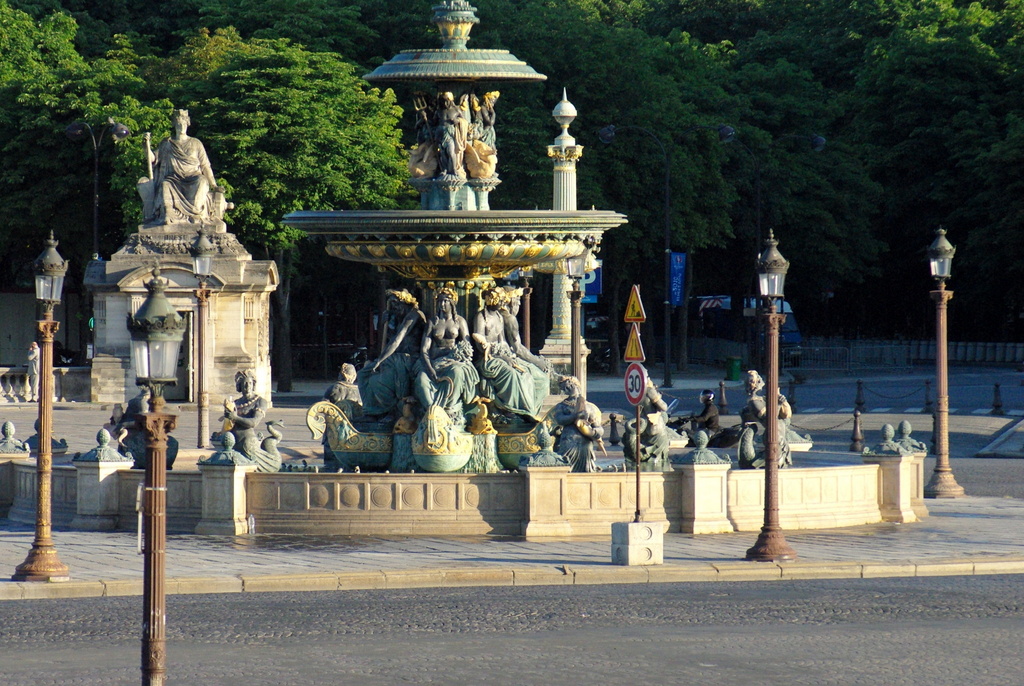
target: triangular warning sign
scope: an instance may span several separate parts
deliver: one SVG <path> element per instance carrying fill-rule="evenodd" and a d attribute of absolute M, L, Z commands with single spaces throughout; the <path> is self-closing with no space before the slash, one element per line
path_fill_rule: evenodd
<path fill-rule="evenodd" d="M 645 356 L 640 338 L 639 327 L 638 323 L 633 323 L 626 346 L 624 357 L 624 361 L 629 362 L 645 362 Z"/>
<path fill-rule="evenodd" d="M 624 316 L 624 322 L 629 323 L 642 323 L 646 321 L 646 314 L 640 297 L 638 285 L 633 285 Z"/>

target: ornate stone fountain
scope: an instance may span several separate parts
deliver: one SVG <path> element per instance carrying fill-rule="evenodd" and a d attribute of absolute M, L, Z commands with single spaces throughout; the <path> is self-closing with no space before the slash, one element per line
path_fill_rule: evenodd
<path fill-rule="evenodd" d="M 432 7 L 443 45 L 438 49 L 404 51 L 363 78 L 375 84 L 418 83 L 431 90 L 414 91 L 413 104 L 417 118 L 417 139 L 409 159 L 410 183 L 421 195 L 421 209 L 409 211 L 300 211 L 286 216 L 283 223 L 327 239 L 327 252 L 340 259 L 367 263 L 414 281 L 421 296 L 395 295 L 395 307 L 389 311 L 395 335 L 405 337 L 421 317 L 425 327 L 445 327 L 432 306 L 443 289 L 451 293 L 443 299 L 459 302 L 466 317 L 450 316 L 452 329 L 473 328 L 472 364 L 480 370 L 479 397 L 466 408 L 452 400 L 454 385 L 431 377 L 436 392 L 420 392 L 420 406 L 410 413 L 418 425 L 412 433 L 394 428 L 402 423 L 398 410 L 411 411 L 395 391 L 384 406 L 374 399 L 372 415 L 361 420 L 323 402 L 310 409 L 308 423 L 315 436 L 322 432 L 341 468 L 381 469 L 380 446 L 392 445 L 391 471 L 409 464 L 408 449 L 416 465 L 427 471 L 494 471 L 500 465 L 514 469 L 522 456 L 537 451 L 536 428 L 545 419 L 528 408 L 540 402 L 514 402 L 505 397 L 508 383 L 531 385 L 519 378 L 530 372 L 539 390 L 538 371 L 550 373 L 550 364 L 522 349 L 509 305 L 484 304 L 484 292 L 491 291 L 490 301 L 498 300 L 495 281 L 520 268 L 560 261 L 599 249 L 603 233 L 627 221 L 624 215 L 609 211 L 490 211 L 489 195 L 499 184 L 495 105 L 501 92 L 489 88 L 503 82 L 541 81 L 546 78 L 506 51 L 467 49 L 470 30 L 477 22 L 476 9 L 463 0 L 445 0 Z M 364 396 L 373 394 L 386 356 L 406 355 L 407 395 L 427 385 L 423 378 L 426 360 L 414 361 L 420 347 L 402 344 L 359 373 L 359 387 Z M 498 384 L 489 381 L 488 366 L 510 350 L 508 367 Z M 496 332 L 486 322 L 500 322 L 504 316 L 505 333 Z M 431 320 L 417 309 L 419 301 L 426 301 Z M 449 458 L 456 449 L 466 460 Z M 374 464 L 363 458 L 373 452 Z M 454 338 L 469 339 L 468 331 Z"/>

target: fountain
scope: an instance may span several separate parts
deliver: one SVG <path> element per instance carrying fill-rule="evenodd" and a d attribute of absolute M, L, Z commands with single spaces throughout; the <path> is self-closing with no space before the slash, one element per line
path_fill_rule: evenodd
<path fill-rule="evenodd" d="M 315 437 L 326 434 L 325 441 L 343 468 L 387 469 L 414 464 L 424 471 L 495 471 L 501 467 L 516 469 L 522 456 L 538 451 L 537 426 L 551 421 L 537 411 L 546 395 L 551 364 L 524 349 L 496 281 L 521 268 L 556 262 L 599 250 L 603 232 L 625 223 L 627 217 L 612 211 L 490 210 L 489 196 L 499 185 L 495 107 L 501 92 L 489 88 L 502 83 L 541 81 L 546 78 L 505 50 L 478 50 L 466 48 L 472 26 L 479 22 L 475 8 L 463 0 L 444 0 L 432 7 L 443 45 L 437 50 L 406 50 L 363 77 L 375 85 L 420 84 L 429 90 L 414 91 L 413 103 L 417 118 L 416 139 L 409 161 L 410 183 L 420 194 L 419 210 L 347 211 L 299 211 L 284 217 L 284 224 L 327 239 L 327 253 L 342 260 L 366 263 L 414 281 L 420 299 L 406 291 L 389 291 L 391 330 L 382 356 L 359 372 L 359 385 L 369 416 L 353 417 L 326 401 L 310 407 L 306 420 Z M 423 336 L 433 336 L 432 349 L 445 348 L 444 364 L 458 373 L 436 373 L 419 343 Z M 413 394 L 419 399 L 411 441 L 404 440 L 409 427 L 394 429 Z M 467 378 L 475 374 L 461 363 L 479 370 L 478 393 L 465 393 Z M 439 314 L 433 306 L 444 292 L 451 311 Z M 391 462 L 380 459 L 389 449 L 393 453 Z M 465 318 L 454 313 L 457 301 Z M 457 401 L 460 390 L 470 397 Z M 516 295 L 505 291 L 506 301 Z"/>

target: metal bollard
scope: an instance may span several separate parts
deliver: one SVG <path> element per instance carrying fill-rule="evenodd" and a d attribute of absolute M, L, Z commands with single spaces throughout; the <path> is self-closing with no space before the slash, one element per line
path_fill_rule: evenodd
<path fill-rule="evenodd" d="M 720 415 L 728 415 L 728 405 L 726 397 L 724 381 L 719 381 L 719 399 L 718 406 Z"/>
<path fill-rule="evenodd" d="M 1003 403 L 1001 398 L 1000 383 L 994 383 L 994 392 L 991 415 L 1001 416 L 1005 414 L 1003 410 Z"/>
<path fill-rule="evenodd" d="M 850 452 L 860 453 L 863 452 L 864 446 L 864 439 L 860 423 L 861 412 L 858 410 L 854 410 L 854 420 L 853 429 L 851 437 Z"/>
<path fill-rule="evenodd" d="M 857 384 L 857 391 L 855 401 L 855 406 L 857 410 L 863 412 L 865 408 L 865 401 L 863 387 L 863 381 L 858 379 Z"/>
<path fill-rule="evenodd" d="M 622 417 L 616 413 L 609 413 L 610 429 L 609 443 L 614 446 L 620 445 L 620 437 L 618 425 Z"/>
<path fill-rule="evenodd" d="M 934 406 L 931 394 L 931 380 L 925 380 L 925 399 L 924 406 L 921 413 L 929 414 L 933 414 L 934 410 Z"/>

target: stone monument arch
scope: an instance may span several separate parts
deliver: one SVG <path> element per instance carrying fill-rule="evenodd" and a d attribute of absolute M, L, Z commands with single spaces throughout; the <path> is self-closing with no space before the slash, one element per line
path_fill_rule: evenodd
<path fill-rule="evenodd" d="M 182 349 L 179 384 L 166 392 L 169 401 L 194 402 L 198 400 L 195 378 L 199 357 L 196 325 L 199 312 L 195 290 L 200 286 L 193 272 L 191 249 L 202 230 L 213 245 L 212 274 L 206 285 L 212 292 L 207 320 L 206 385 L 212 401 L 235 395 L 234 374 L 240 370 L 253 370 L 259 395 L 270 398 L 272 387 L 270 360 L 270 294 L 278 287 L 279 277 L 274 261 L 254 260 L 223 220 L 223 210 L 232 208 L 215 180 L 199 139 L 185 136 L 195 160 L 182 153 L 182 160 L 174 160 L 176 147 L 168 143 L 183 137 L 189 123 L 177 109 L 173 115 L 175 132 L 152 151 L 149 136 L 144 136 L 142 155 L 155 169 L 140 181 L 140 193 L 147 215 L 143 223 L 108 260 L 95 259 L 86 266 L 85 285 L 93 296 L 94 336 L 90 398 L 94 402 L 122 402 L 135 395 L 135 371 L 131 368 L 130 341 L 125 318 L 138 308 L 145 296 L 144 282 L 149 279 L 152 267 L 159 262 L 162 276 L 170 281 L 165 295 L 190 323 Z M 163 194 L 159 202 L 154 210 L 154 196 Z M 188 205 L 188 197 L 200 202 Z"/>

